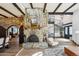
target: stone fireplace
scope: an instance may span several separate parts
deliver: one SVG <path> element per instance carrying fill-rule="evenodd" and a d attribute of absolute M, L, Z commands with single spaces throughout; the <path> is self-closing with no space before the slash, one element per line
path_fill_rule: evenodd
<path fill-rule="evenodd" d="M 26 42 L 22 45 L 26 48 L 47 48 L 48 46 L 49 45 L 45 42 L 43 42 L 43 34 L 47 32 L 47 31 L 48 30 L 43 28 L 47 26 L 47 19 L 48 13 L 43 13 L 42 11 L 44 10 L 41 8 L 36 8 L 34 9 L 26 9 L 26 14 L 24 18 L 24 22 L 25 28 L 24 33 L 26 36 L 26 41 L 25 39 Z"/>
<path fill-rule="evenodd" d="M 26 41 L 23 45 L 24 48 L 48 48 L 48 46 L 47 42 L 43 42 L 43 32 L 41 30 L 37 30 L 33 31 L 31 30 L 26 32 L 27 34 Z"/>

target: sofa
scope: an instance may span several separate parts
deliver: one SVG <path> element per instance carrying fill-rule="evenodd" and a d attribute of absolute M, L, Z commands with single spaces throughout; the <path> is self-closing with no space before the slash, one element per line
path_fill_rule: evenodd
<path fill-rule="evenodd" d="M 47 41 L 47 43 L 51 46 L 55 46 L 59 44 L 60 43 L 56 41 L 52 38 L 48 38 Z"/>

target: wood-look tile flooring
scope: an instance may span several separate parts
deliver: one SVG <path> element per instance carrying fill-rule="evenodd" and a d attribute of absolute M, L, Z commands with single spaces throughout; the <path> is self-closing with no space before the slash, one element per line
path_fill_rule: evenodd
<path fill-rule="evenodd" d="M 10 48 L 7 49 L 7 47 L 4 51 L 0 52 L 0 56 L 16 56 L 16 55 L 19 56 L 32 56 L 34 53 L 45 50 L 46 49 L 26 49 L 19 46 L 18 41 L 16 38 L 12 38 L 14 39 L 11 39 L 10 44 Z M 69 46 L 75 46 L 73 44 L 69 44 Z M 22 49 L 23 49 L 19 54 L 18 52 Z M 19 55 L 17 55 L 17 54 L 18 54 Z"/>
<path fill-rule="evenodd" d="M 4 51 L 0 52 L 0 56 L 16 56 L 18 54 L 18 56 L 31 56 L 33 54 L 40 51 L 43 51 L 44 49 L 24 49 L 24 48 L 22 48 L 21 46 L 20 47 L 17 38 L 13 38 L 13 39 L 12 38 L 10 42 L 9 48 L 5 48 Z M 19 53 L 20 50 L 23 49 L 21 52 Z M 19 54 L 18 54 L 19 53 Z"/>
<path fill-rule="evenodd" d="M 14 37 L 13 39 L 11 39 L 9 46 L 9 48 L 5 48 L 3 51 L 0 51 L 0 56 L 14 56 L 19 52 L 22 47 L 19 47 L 19 45 Z"/>
<path fill-rule="evenodd" d="M 32 49 L 24 49 L 16 56 L 31 56 L 36 53 L 42 51 L 46 49 L 40 49 L 34 48 Z"/>

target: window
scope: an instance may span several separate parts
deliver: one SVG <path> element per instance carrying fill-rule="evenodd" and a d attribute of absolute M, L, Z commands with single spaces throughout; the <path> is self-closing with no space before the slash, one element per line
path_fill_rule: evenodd
<path fill-rule="evenodd" d="M 69 35 L 72 35 L 72 26 L 70 26 L 69 29 Z"/>
<path fill-rule="evenodd" d="M 68 35 L 68 27 L 65 27 L 65 34 Z"/>

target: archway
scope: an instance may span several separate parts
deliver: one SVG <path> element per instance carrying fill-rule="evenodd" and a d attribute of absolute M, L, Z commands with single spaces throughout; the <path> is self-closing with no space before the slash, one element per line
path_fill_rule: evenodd
<path fill-rule="evenodd" d="M 17 47 L 19 44 L 19 37 L 18 39 L 19 33 L 19 27 L 16 25 L 10 25 L 7 29 L 7 36 L 11 37 L 10 38 L 10 44 L 13 46 Z"/>
<path fill-rule="evenodd" d="M 7 36 L 11 36 L 12 38 L 18 35 L 19 35 L 19 29 L 16 25 L 12 25 L 8 27 L 7 30 Z"/>

